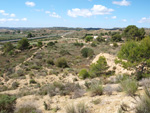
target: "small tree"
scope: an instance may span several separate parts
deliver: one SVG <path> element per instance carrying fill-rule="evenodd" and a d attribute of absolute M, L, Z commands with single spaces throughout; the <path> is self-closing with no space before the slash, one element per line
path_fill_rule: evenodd
<path fill-rule="evenodd" d="M 81 77 L 83 79 L 88 78 L 90 76 L 86 69 L 82 69 L 79 73 L 79 77 Z"/>
<path fill-rule="evenodd" d="M 95 54 L 94 53 L 93 49 L 89 48 L 83 48 L 81 51 L 82 56 L 85 57 L 91 57 Z"/>
<path fill-rule="evenodd" d="M 17 45 L 18 49 L 22 50 L 27 49 L 28 49 L 29 45 L 30 45 L 27 38 L 22 38 L 18 43 L 18 47 Z"/>
<path fill-rule="evenodd" d="M 112 36 L 112 41 L 118 42 L 122 40 L 121 37 L 121 35 L 120 34 L 116 34 Z"/>
<path fill-rule="evenodd" d="M 38 41 L 38 42 L 37 46 L 39 47 L 43 47 L 41 46 L 43 45 L 41 41 Z"/>
<path fill-rule="evenodd" d="M 144 75 L 145 74 L 149 74 L 150 72 L 148 69 L 150 67 L 149 63 L 150 65 L 150 37 L 147 37 L 142 40 L 143 41 L 138 42 L 134 41 L 126 42 L 122 47 L 118 54 L 118 56 L 120 59 L 124 59 L 128 61 L 128 62 L 125 63 L 124 61 L 124 64 L 133 64 L 129 66 L 131 66 L 136 69 L 136 71 L 137 79 L 141 79 Z"/>
<path fill-rule="evenodd" d="M 91 36 L 86 36 L 85 41 L 88 42 L 92 41 L 93 39 L 93 37 Z"/>
<path fill-rule="evenodd" d="M 33 37 L 32 33 L 28 33 L 27 38 L 29 38 Z"/>
<path fill-rule="evenodd" d="M 104 56 L 100 56 L 98 61 L 97 62 L 90 65 L 90 70 L 89 74 L 90 72 L 90 77 L 95 77 L 105 74 L 105 73 L 108 68 L 107 64 L 106 59 Z"/>
<path fill-rule="evenodd" d="M 65 68 L 69 66 L 68 65 L 67 62 L 65 58 L 61 58 L 57 59 L 57 61 L 55 63 L 57 67 Z"/>
<path fill-rule="evenodd" d="M 4 44 L 3 49 L 3 50 L 5 53 L 8 52 L 12 51 L 14 48 L 13 44 L 10 42 L 8 42 Z"/>

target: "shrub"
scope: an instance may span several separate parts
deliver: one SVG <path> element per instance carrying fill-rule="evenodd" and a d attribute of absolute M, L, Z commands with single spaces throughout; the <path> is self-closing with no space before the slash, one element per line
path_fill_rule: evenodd
<path fill-rule="evenodd" d="M 85 57 L 92 57 L 94 55 L 94 51 L 90 48 L 83 48 L 81 51 L 82 56 Z"/>
<path fill-rule="evenodd" d="M 2 51 L 6 52 L 4 53 L 12 51 L 14 48 L 13 44 L 10 42 L 8 42 L 4 44 L 2 49 L 4 50 Z"/>
<path fill-rule="evenodd" d="M 89 74 L 90 72 L 90 77 L 95 77 L 99 76 L 103 74 L 105 74 L 105 72 L 108 68 L 106 60 L 106 58 L 102 56 L 100 56 L 97 62 L 90 65 L 90 70 Z"/>
<path fill-rule="evenodd" d="M 86 42 L 89 42 L 93 40 L 93 37 L 91 36 L 86 36 L 85 39 Z"/>
<path fill-rule="evenodd" d="M 86 69 L 82 69 L 79 73 L 79 77 L 81 77 L 83 79 L 88 78 L 90 76 Z"/>
<path fill-rule="evenodd" d="M 61 58 L 57 59 L 57 61 L 55 63 L 57 67 L 64 68 L 68 67 L 68 66 L 67 62 L 65 58 Z"/>
<path fill-rule="evenodd" d="M 117 43 L 113 43 L 113 47 L 118 47 L 118 44 Z"/>
<path fill-rule="evenodd" d="M 150 66 L 149 64 L 150 56 L 150 37 L 147 37 L 142 40 L 143 41 L 138 42 L 134 41 L 126 42 L 122 47 L 118 54 L 118 56 L 120 59 L 124 59 L 127 60 L 127 63 L 124 63 L 125 66 L 129 67 L 133 66 L 132 67 L 136 69 L 136 73 L 135 73 L 138 80 L 142 78 L 144 74 L 148 74 L 147 72 L 149 71 L 147 70 Z"/>
<path fill-rule="evenodd" d="M 50 60 L 47 60 L 47 63 L 51 65 L 54 65 L 54 61 L 52 59 L 48 59 Z"/>
<path fill-rule="evenodd" d="M 129 79 L 129 78 L 125 80 L 120 82 L 121 88 L 125 93 L 131 96 L 135 96 L 134 95 L 138 88 L 138 84 L 136 80 L 132 79 Z"/>
<path fill-rule="evenodd" d="M 101 37 L 98 37 L 97 40 L 99 42 L 105 42 L 105 39 Z"/>
<path fill-rule="evenodd" d="M 41 46 L 43 45 L 41 41 L 38 41 L 38 42 L 37 46 L 39 47 L 43 47 Z"/>
<path fill-rule="evenodd" d="M 0 95 L 0 112 L 3 113 L 12 113 L 14 110 L 16 101 L 16 97 L 7 95 Z"/>
<path fill-rule="evenodd" d="M 90 89 L 91 96 L 102 95 L 103 93 L 103 87 L 101 82 L 100 81 L 96 81 L 92 83 L 91 83 L 90 87 L 89 91 Z"/>
<path fill-rule="evenodd" d="M 13 82 L 12 85 L 13 90 L 14 89 L 18 88 L 19 84 L 18 82 Z"/>
<path fill-rule="evenodd" d="M 137 104 L 135 108 L 136 109 L 136 113 L 149 113 L 150 111 L 150 106 L 149 108 L 150 102 L 150 90 L 147 88 L 145 88 L 144 92 L 145 90 L 145 92 L 143 96 L 139 98 L 141 100 L 137 101 Z"/>
<path fill-rule="evenodd" d="M 97 46 L 95 42 L 92 42 L 91 45 L 92 47 L 96 47 Z"/>
<path fill-rule="evenodd" d="M 14 113 L 40 113 L 42 112 L 35 107 L 36 106 L 30 105 L 26 105 L 25 107 L 25 105 L 21 107 Z"/>
<path fill-rule="evenodd" d="M 56 44 L 54 42 L 50 42 L 46 45 L 49 46 L 54 46 Z"/>
<path fill-rule="evenodd" d="M 121 36 L 120 34 L 116 34 L 112 36 L 112 41 L 113 41 L 117 42 L 122 41 Z"/>
<path fill-rule="evenodd" d="M 62 50 L 61 49 L 60 54 L 64 56 L 65 55 L 70 55 L 69 51 L 67 50 Z"/>
<path fill-rule="evenodd" d="M 88 113 L 88 109 L 86 105 L 84 104 L 86 103 L 81 102 L 83 103 L 77 103 L 75 106 L 74 104 L 68 105 L 67 106 L 65 109 L 66 111 L 66 113 Z"/>
<path fill-rule="evenodd" d="M 27 38 L 22 38 L 18 43 L 17 47 L 19 47 L 17 48 L 21 50 L 28 49 L 30 44 L 29 43 Z"/>
<path fill-rule="evenodd" d="M 74 44 L 74 45 L 79 47 L 83 47 L 85 45 L 82 43 L 77 42 L 75 43 Z"/>
<path fill-rule="evenodd" d="M 31 79 L 30 82 L 30 84 L 36 84 L 37 82 L 33 79 Z"/>

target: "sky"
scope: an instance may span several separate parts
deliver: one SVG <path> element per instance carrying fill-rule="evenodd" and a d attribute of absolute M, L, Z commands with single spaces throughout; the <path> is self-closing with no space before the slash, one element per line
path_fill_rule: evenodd
<path fill-rule="evenodd" d="M 86 28 L 90 27 L 97 28 L 108 28 L 121 27 L 125 27 L 129 25 L 135 25 L 138 27 L 145 27 L 150 28 L 150 0 L 0 0 L 0 27 L 79 27 Z"/>

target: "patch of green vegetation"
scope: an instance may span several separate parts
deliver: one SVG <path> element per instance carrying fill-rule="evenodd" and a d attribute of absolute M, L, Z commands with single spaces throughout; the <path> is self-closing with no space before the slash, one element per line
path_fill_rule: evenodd
<path fill-rule="evenodd" d="M 0 98 L 0 112 L 3 113 L 9 113 L 13 112 L 15 108 L 16 98 L 16 97 L 3 94 L 3 96 L 1 93 Z"/>
<path fill-rule="evenodd" d="M 90 48 L 83 48 L 81 51 L 82 56 L 87 58 L 88 57 L 92 57 L 94 55 L 94 51 Z"/>

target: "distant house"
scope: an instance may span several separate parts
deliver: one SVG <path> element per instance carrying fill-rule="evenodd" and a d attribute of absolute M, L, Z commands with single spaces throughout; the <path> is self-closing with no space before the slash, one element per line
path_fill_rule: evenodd
<path fill-rule="evenodd" d="M 93 39 L 97 39 L 99 37 L 97 36 L 93 36 Z"/>

